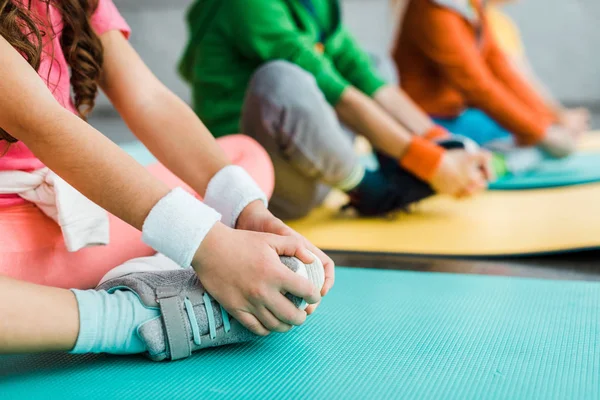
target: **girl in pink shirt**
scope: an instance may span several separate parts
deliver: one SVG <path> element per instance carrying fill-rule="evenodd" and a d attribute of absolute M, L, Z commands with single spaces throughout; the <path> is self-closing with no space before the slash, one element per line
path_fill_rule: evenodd
<path fill-rule="evenodd" d="M 110 245 L 68 252 L 59 226 L 35 205 L 12 193 L 0 195 L 0 304 L 11 304 L 10 309 L 0 307 L 0 352 L 71 350 L 84 334 L 82 307 L 79 297 L 65 288 L 92 289 L 108 271 L 127 260 L 150 255 L 158 251 L 179 262 L 179 253 L 192 246 L 191 265 L 207 290 L 235 318 L 254 333 L 264 335 L 271 331 L 284 331 L 303 321 L 301 312 L 282 301 L 282 292 L 291 292 L 314 304 L 319 298 L 300 276 L 282 276 L 279 255 L 296 256 L 307 264 L 313 261 L 308 248 L 322 261 L 327 275 L 322 295 L 333 285 L 333 264 L 329 258 L 269 213 L 256 185 L 240 170 L 233 172 L 232 162 L 245 168 L 267 195 L 273 190 L 273 172 L 267 154 L 252 140 L 240 134 L 217 142 L 187 106 L 157 80 L 128 43 L 129 27 L 110 0 L 0 0 L 0 163 L 0 175 L 8 171 L 52 171 L 80 193 L 110 213 Z M 99 87 L 104 91 L 131 130 L 163 164 L 145 169 L 85 121 L 93 105 Z M 178 203 L 172 198 L 184 196 L 173 187 L 180 187 L 206 198 L 205 205 L 197 198 Z M 203 220 L 200 216 L 212 215 L 208 204 L 222 215 L 222 222 Z M 87 305 L 91 314 L 101 305 Z M 108 348 L 96 348 L 92 351 L 112 351 Z"/>

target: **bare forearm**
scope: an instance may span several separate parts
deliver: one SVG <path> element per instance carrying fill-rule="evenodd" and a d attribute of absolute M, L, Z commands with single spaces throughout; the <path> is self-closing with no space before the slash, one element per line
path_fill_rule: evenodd
<path fill-rule="evenodd" d="M 204 125 L 187 105 L 162 84 L 143 62 L 139 56 L 119 32 L 108 32 L 101 37 L 105 51 L 105 59 L 101 86 L 119 113 L 133 132 L 163 164 L 200 194 L 204 193 L 210 179 L 221 169 L 228 164 L 228 159 Z"/>
<path fill-rule="evenodd" d="M 374 100 L 397 121 L 405 127 L 411 132 L 421 135 L 426 133 L 434 127 L 434 124 L 430 117 L 424 113 L 416 103 L 407 95 L 397 87 L 388 85 L 380 89 L 374 96 Z"/>
<path fill-rule="evenodd" d="M 355 131 L 364 135 L 371 143 L 376 148 L 399 160 L 405 154 L 411 139 L 411 134 L 382 109 L 377 103 L 359 91 L 351 87 L 344 92 L 340 101 L 336 107 L 336 111 L 343 122 Z"/>
<path fill-rule="evenodd" d="M 162 93 L 156 96 L 160 101 L 147 103 L 145 107 L 139 108 L 134 112 L 122 112 L 125 120 L 130 128 L 157 158 L 163 164 L 200 194 L 204 194 L 209 181 L 215 174 L 229 163 L 228 158 L 204 125 L 189 107 L 169 90 L 165 89 Z"/>
<path fill-rule="evenodd" d="M 47 166 L 68 182 L 80 192 L 100 206 L 140 230 L 145 219 L 152 208 L 169 190 L 166 185 L 155 178 L 144 168 L 117 146 L 85 122 L 63 109 L 57 109 L 56 117 L 50 123 L 39 125 L 35 131 L 31 128 L 19 135 L 22 140 L 40 159 Z"/>

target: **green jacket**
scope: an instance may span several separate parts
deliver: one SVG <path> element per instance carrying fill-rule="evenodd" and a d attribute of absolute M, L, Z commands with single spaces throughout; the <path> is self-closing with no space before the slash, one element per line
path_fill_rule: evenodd
<path fill-rule="evenodd" d="M 342 23 L 338 0 L 312 0 L 317 18 L 302 4 L 302 0 L 196 0 L 188 12 L 190 40 L 179 66 L 180 74 L 192 86 L 194 110 L 216 137 L 240 132 L 240 117 L 246 89 L 253 74 L 263 63 L 274 60 L 284 60 L 294 63 L 312 74 L 330 104 L 335 105 L 347 86 L 352 85 L 371 97 L 385 83 L 373 68 L 370 58 L 358 45 Z M 316 50 L 316 44 L 320 42 L 323 30 L 326 35 L 324 55 Z"/>

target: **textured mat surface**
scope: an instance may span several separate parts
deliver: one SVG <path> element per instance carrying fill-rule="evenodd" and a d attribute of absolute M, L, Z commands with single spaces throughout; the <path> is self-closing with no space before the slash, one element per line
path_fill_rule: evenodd
<path fill-rule="evenodd" d="M 340 269 L 335 289 L 305 326 L 285 335 L 275 335 L 254 343 L 204 352 L 182 362 L 155 364 L 140 358 L 54 355 L 0 357 L 0 396 L 3 400 L 20 399 L 116 398 L 121 399 L 223 399 L 227 398 L 268 399 L 380 399 L 387 398 L 420 399 L 590 399 L 600 397 L 600 283 L 543 281 L 509 278 L 388 271 Z"/>
<path fill-rule="evenodd" d="M 491 256 L 542 254 L 600 248 L 600 214 L 597 210 L 600 197 L 600 184 L 594 184 L 555 189 L 543 189 L 532 191 L 491 191 L 467 200 L 458 201 L 444 197 L 436 197 L 420 203 L 409 213 L 400 214 L 395 219 L 364 219 L 343 217 L 337 210 L 337 204 L 317 209 L 306 218 L 289 224 L 318 246 L 328 250 L 354 251 L 401 254 L 413 254 L 455 256 Z"/>
<path fill-rule="evenodd" d="M 489 187 L 494 190 L 516 190 L 546 188 L 576 185 L 600 181 L 600 132 L 595 131 L 584 135 L 579 144 L 579 153 L 565 160 L 549 160 L 543 163 L 536 171 L 526 174 L 518 176 L 509 176 L 499 180 Z"/>
<path fill-rule="evenodd" d="M 525 190 L 543 188 L 559 187 L 585 184 L 600 181 L 600 153 L 587 152 L 583 152 L 562 160 L 546 160 L 534 171 L 524 174 L 516 176 L 507 176 L 498 180 L 490 185 L 490 189 L 495 190 Z"/>

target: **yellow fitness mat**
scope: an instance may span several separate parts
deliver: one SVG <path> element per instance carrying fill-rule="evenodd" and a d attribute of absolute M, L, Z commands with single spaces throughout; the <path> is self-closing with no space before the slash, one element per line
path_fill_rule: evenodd
<path fill-rule="evenodd" d="M 352 219 L 340 217 L 337 209 L 346 200 L 334 197 L 329 207 L 324 207 L 314 211 L 308 218 L 290 224 L 320 247 L 329 250 L 437 255 L 442 256 L 504 256 L 562 252 L 592 248 L 600 248 L 600 183 L 572 187 L 526 191 L 499 191 L 486 193 L 473 199 L 458 201 L 441 197 L 430 199 L 416 206 L 411 214 L 401 214 L 395 220 L 373 219 Z M 122 146 L 139 161 L 147 165 L 155 160 L 149 152 L 138 143 Z M 600 150 L 600 132 L 585 135 L 580 145 L 580 152 Z"/>
<path fill-rule="evenodd" d="M 600 183 L 573 187 L 519 192 L 488 192 L 472 199 L 459 201 L 444 197 L 436 197 L 420 203 L 409 213 L 398 214 L 394 219 L 362 219 L 339 215 L 337 204 L 315 210 L 308 218 L 289 224 L 295 229 L 321 248 L 328 250 L 445 256 L 499 256 L 545 254 L 600 248 Z"/>
<path fill-rule="evenodd" d="M 444 256 L 507 256 L 555 253 L 600 248 L 600 183 L 572 187 L 526 191 L 490 191 L 472 199 L 459 201 L 444 197 L 436 197 L 425 201 L 412 208 L 411 213 L 398 215 L 393 219 L 363 219 L 341 216 L 338 210 L 345 200 L 337 196 L 329 199 L 328 205 L 316 210 L 307 218 L 289 224 L 318 246 L 327 250 Z M 600 132 L 586 135 L 580 146 L 580 151 L 591 151 L 600 149 Z"/>
<path fill-rule="evenodd" d="M 595 151 L 600 150 L 600 131 L 593 131 L 586 134 L 581 140 L 579 144 L 579 150 L 584 152 L 591 151 Z"/>

